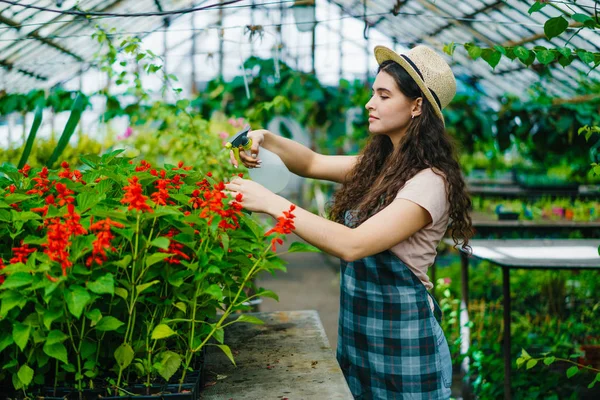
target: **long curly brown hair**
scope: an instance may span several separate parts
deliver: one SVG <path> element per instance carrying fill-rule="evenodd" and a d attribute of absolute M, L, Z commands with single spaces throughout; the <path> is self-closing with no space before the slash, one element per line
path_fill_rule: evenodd
<path fill-rule="evenodd" d="M 391 139 L 385 135 L 373 135 L 359 155 L 359 161 L 347 178 L 345 184 L 334 194 L 330 211 L 330 219 L 344 224 L 346 210 L 353 210 L 353 223 L 358 225 L 391 203 L 405 183 L 423 169 L 433 168 L 434 172 L 445 179 L 449 204 L 450 230 L 456 247 L 460 242 L 465 249 L 469 249 L 468 243 L 473 234 L 470 213 L 471 203 L 457 158 L 454 142 L 447 132 L 441 120 L 435 113 L 433 108 L 416 83 L 400 65 L 393 61 L 386 61 L 380 65 L 378 72 L 384 72 L 392 76 L 401 92 L 410 99 L 422 98 L 422 114 L 417 118 L 412 119 L 406 133 L 401 139 L 399 145 L 395 151 Z"/>

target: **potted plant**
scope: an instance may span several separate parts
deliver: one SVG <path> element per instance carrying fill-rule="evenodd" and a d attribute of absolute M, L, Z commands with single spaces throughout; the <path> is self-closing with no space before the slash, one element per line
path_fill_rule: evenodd
<path fill-rule="evenodd" d="M 57 396 L 70 393 L 71 398 L 106 396 L 153 395 L 160 389 L 164 398 L 179 392 L 177 399 L 190 398 L 198 392 L 202 350 L 207 345 L 217 345 L 234 362 L 231 351 L 223 342 L 226 317 L 234 312 L 247 310 L 245 303 L 253 297 L 264 296 L 277 298 L 273 292 L 257 287 L 251 297 L 244 292 L 258 272 L 284 269 L 283 263 L 274 252 L 282 234 L 290 233 L 293 228 L 293 208 L 282 216 L 266 242 L 263 228 L 241 209 L 239 196 L 232 200 L 224 191 L 224 183 L 215 179 L 210 172 L 195 170 L 182 162 L 158 168 L 143 160 L 138 163 L 118 156 L 121 150 L 101 155 L 84 156 L 85 170 L 72 169 L 65 161 L 58 170 L 24 168 L 19 170 L 6 163 L 0 167 L 0 354 L 3 366 L 0 376 L 0 385 L 11 386 L 23 397 L 34 394 Z M 255 318 L 242 314 L 234 322 L 262 323 Z M 298 251 L 303 246 L 293 245 L 289 251 Z"/>

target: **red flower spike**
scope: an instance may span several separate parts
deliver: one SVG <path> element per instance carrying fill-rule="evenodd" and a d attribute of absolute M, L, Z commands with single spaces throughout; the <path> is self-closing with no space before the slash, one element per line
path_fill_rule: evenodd
<path fill-rule="evenodd" d="M 29 248 L 29 244 L 23 244 L 23 240 L 21 240 L 21 247 L 16 247 L 12 249 L 13 253 L 13 258 L 9 262 L 13 264 L 21 262 L 21 263 L 25 264 L 30 254 L 38 250 L 34 248 Z"/>
<path fill-rule="evenodd" d="M 111 243 L 114 236 L 111 231 L 111 227 L 124 228 L 123 224 L 111 220 L 107 217 L 106 219 L 95 222 L 90 225 L 90 231 L 96 232 L 96 239 L 92 244 L 92 254 L 86 261 L 86 266 L 90 267 L 94 262 L 99 265 L 102 265 L 107 259 L 106 250 L 115 251 L 115 250 Z"/>
<path fill-rule="evenodd" d="M 18 172 L 22 174 L 24 177 L 28 177 L 29 176 L 29 172 L 31 168 L 28 164 L 25 164 L 23 168 L 18 170 Z"/>
<path fill-rule="evenodd" d="M 213 176 L 212 172 L 207 172 L 206 176 L 211 177 Z"/>
<path fill-rule="evenodd" d="M 0 270 L 3 270 L 5 267 L 4 262 L 2 258 L 0 258 Z M 4 283 L 5 279 L 5 277 L 4 275 L 0 275 L 0 285 Z"/>
<path fill-rule="evenodd" d="M 135 171 L 138 172 L 143 172 L 148 170 L 151 169 L 152 165 L 145 160 L 143 160 L 139 163 L 141 164 L 135 168 Z"/>
<path fill-rule="evenodd" d="M 13 184 L 11 184 L 8 189 L 9 189 L 10 193 L 13 194 L 15 192 L 16 188 L 17 187 Z"/>
<path fill-rule="evenodd" d="M 32 177 L 32 181 L 36 182 L 33 189 L 26 192 L 26 194 L 37 194 L 43 196 L 50 188 L 50 181 L 46 178 L 48 178 L 48 169 L 44 166 L 41 171 L 37 175 L 37 177 L 33 178 Z"/>
<path fill-rule="evenodd" d="M 152 208 L 145 201 L 149 198 L 143 194 L 143 189 L 141 185 L 138 181 L 138 176 L 133 176 L 135 177 L 127 179 L 131 185 L 123 187 L 124 192 L 125 190 L 125 195 L 120 202 L 123 204 L 129 204 L 128 210 L 132 210 L 135 209 L 143 212 L 144 211 L 153 212 Z"/>
<path fill-rule="evenodd" d="M 290 234 L 295 228 L 293 220 L 296 216 L 291 213 L 296 207 L 292 204 L 290 207 L 289 211 L 283 211 L 283 216 L 277 218 L 278 220 L 277 224 L 272 229 L 265 233 L 265 237 L 275 233 L 280 234 Z M 276 244 L 282 245 L 283 243 L 282 239 L 278 238 L 274 238 L 271 242 L 272 251 L 276 251 Z"/>

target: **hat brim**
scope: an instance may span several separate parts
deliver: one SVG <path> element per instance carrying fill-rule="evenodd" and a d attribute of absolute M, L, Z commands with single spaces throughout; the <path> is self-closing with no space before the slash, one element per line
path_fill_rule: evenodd
<path fill-rule="evenodd" d="M 433 108 L 436 114 L 442 121 L 445 127 L 445 121 L 442 112 L 429 88 L 428 88 L 419 74 L 410 63 L 408 63 L 405 59 L 389 48 L 382 46 L 376 46 L 374 51 L 376 59 L 379 65 L 388 60 L 394 61 L 404 68 L 417 84 Z"/>

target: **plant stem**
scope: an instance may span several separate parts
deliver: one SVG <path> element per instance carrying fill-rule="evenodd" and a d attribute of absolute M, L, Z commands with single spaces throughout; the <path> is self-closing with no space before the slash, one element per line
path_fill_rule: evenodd
<path fill-rule="evenodd" d="M 220 329 L 223 322 L 230 314 L 233 307 L 234 307 L 246 284 L 251 278 L 257 268 L 264 259 L 270 248 L 269 245 L 257 260 L 245 278 L 237 292 L 235 297 L 224 313 L 223 315 L 217 323 L 213 328 L 209 334 L 202 342 L 198 347 L 193 350 L 195 352 L 199 351 L 213 335 L 216 330 Z"/>
<path fill-rule="evenodd" d="M 78 371 L 80 375 L 81 373 L 81 363 L 79 350 L 77 346 L 75 345 L 75 341 L 72 330 L 70 320 L 68 316 L 69 311 L 66 305 L 66 303 L 63 303 L 65 309 L 65 313 L 67 321 L 67 326 L 71 343 L 76 355 L 77 361 Z M 81 389 L 82 391 L 81 383 L 81 379 L 76 379 L 77 381 L 77 385 L 79 393 L 80 398 L 81 396 Z"/>
<path fill-rule="evenodd" d="M 197 299 L 199 294 L 200 284 L 200 279 L 196 283 L 196 289 L 193 301 L 192 316 L 190 324 L 191 326 L 189 340 L 188 348 L 186 351 L 186 362 L 185 367 L 183 370 L 182 376 L 180 380 L 180 384 L 179 391 L 181 391 L 181 386 L 183 383 L 192 358 L 194 354 L 193 345 L 194 336 L 195 332 L 195 323 L 197 307 Z"/>
<path fill-rule="evenodd" d="M 132 320 L 134 317 L 134 309 L 136 300 L 135 287 L 135 271 L 136 265 L 138 258 L 139 238 L 140 234 L 140 221 L 141 215 L 139 212 L 137 215 L 135 235 L 136 235 L 135 241 L 134 254 L 132 262 L 132 270 L 130 284 L 131 282 L 131 302 L 128 308 L 128 319 L 126 332 L 124 337 L 123 344 L 127 344 L 128 337 L 130 336 L 130 330 L 133 331 L 132 326 Z M 123 370 L 124 369 L 120 368 L 119 369 L 118 377 L 116 386 L 119 387 L 121 382 Z"/>

